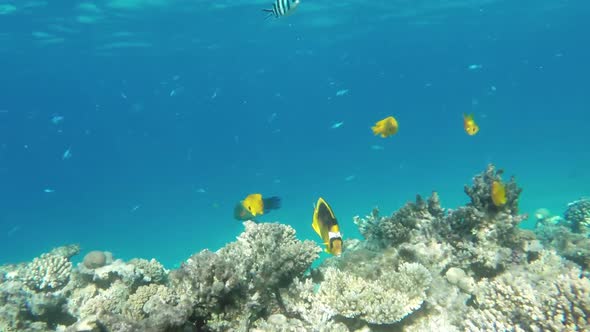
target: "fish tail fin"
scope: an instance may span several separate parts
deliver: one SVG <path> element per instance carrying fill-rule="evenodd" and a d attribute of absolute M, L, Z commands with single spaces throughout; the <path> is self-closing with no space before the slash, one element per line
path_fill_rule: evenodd
<path fill-rule="evenodd" d="M 371 129 L 372 130 L 374 135 L 377 135 L 379 131 L 378 126 L 372 126 Z"/>
<path fill-rule="evenodd" d="M 281 198 L 277 196 L 272 196 L 274 197 L 271 197 L 263 199 L 265 213 L 266 212 L 270 210 L 275 210 L 280 208 L 281 206 Z"/>
<path fill-rule="evenodd" d="M 262 9 L 262 12 L 267 13 L 266 18 L 265 16 L 265 20 L 267 20 L 273 17 L 274 15 L 274 11 L 271 9 Z"/>

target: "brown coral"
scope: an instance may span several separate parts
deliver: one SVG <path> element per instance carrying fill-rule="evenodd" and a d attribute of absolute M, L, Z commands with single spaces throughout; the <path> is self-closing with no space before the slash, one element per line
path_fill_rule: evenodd
<path fill-rule="evenodd" d="M 522 191 L 522 188 L 518 187 L 513 176 L 507 183 L 502 181 L 503 170 L 497 170 L 493 164 L 489 164 L 484 172 L 475 176 L 473 179 L 473 184 L 471 187 L 465 185 L 464 189 L 465 193 L 470 197 L 471 201 L 470 205 L 483 212 L 488 213 L 506 212 L 514 214 L 518 214 L 518 199 Z M 493 201 L 491 195 L 493 181 L 504 183 L 506 195 L 506 203 L 501 206 L 496 206 Z"/>

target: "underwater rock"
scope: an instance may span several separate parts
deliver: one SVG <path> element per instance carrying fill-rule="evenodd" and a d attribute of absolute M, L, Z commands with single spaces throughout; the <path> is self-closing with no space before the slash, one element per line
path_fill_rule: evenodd
<path fill-rule="evenodd" d="M 91 269 L 99 268 L 105 266 L 107 263 L 107 258 L 106 254 L 102 251 L 98 251 L 94 250 L 96 251 L 92 251 L 85 255 L 83 259 L 83 263 L 86 268 Z"/>

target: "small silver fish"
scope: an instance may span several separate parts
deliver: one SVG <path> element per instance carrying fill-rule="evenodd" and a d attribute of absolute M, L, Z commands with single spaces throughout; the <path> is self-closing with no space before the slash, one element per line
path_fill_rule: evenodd
<path fill-rule="evenodd" d="M 340 90 L 336 92 L 336 96 L 343 96 L 347 94 L 348 94 L 349 90 L 347 89 L 343 89 L 341 90 Z"/>
<path fill-rule="evenodd" d="M 55 115 L 51 118 L 51 122 L 56 125 L 63 121 L 64 119 L 64 117 L 59 115 Z"/>
<path fill-rule="evenodd" d="M 69 148 L 63 153 L 62 158 L 62 160 L 66 160 L 71 158 L 72 154 L 71 153 L 71 148 Z"/>
<path fill-rule="evenodd" d="M 336 129 L 340 127 L 345 123 L 343 122 L 338 122 L 334 123 L 331 127 L 331 129 Z"/>

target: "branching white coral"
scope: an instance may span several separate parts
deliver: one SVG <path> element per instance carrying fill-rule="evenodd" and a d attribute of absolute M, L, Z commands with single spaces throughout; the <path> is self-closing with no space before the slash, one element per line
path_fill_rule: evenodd
<path fill-rule="evenodd" d="M 34 259 L 23 271 L 22 279 L 31 289 L 39 291 L 55 291 L 65 286 L 69 280 L 72 266 L 71 262 L 65 256 L 50 254 L 44 254 L 39 257 Z"/>
<path fill-rule="evenodd" d="M 399 321 L 412 312 L 420 307 L 426 297 L 425 290 L 430 286 L 431 276 L 427 269 L 418 263 L 403 263 L 397 272 L 392 271 L 382 275 L 377 280 L 368 280 L 331 268 L 327 269 L 324 275 L 325 279 L 322 283 L 319 290 L 319 299 L 335 312 L 349 318 L 360 318 L 368 323 L 379 324 L 390 324 Z"/>

